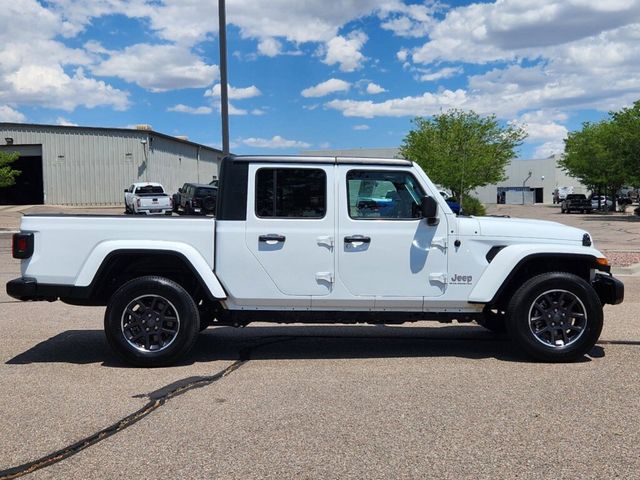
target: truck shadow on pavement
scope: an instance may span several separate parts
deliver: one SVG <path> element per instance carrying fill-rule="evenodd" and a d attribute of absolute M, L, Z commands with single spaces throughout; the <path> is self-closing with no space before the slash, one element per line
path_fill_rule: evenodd
<path fill-rule="evenodd" d="M 453 357 L 473 359 L 493 358 L 509 362 L 528 362 L 529 360 L 517 351 L 506 335 L 496 335 L 477 326 L 467 325 L 457 325 L 437 328 L 423 327 L 366 326 L 252 326 L 240 329 L 228 327 L 210 328 L 200 334 L 193 349 L 178 365 L 182 366 L 221 360 L 288 360 L 390 358 L 415 357 Z M 110 350 L 102 330 L 68 330 L 46 340 L 7 361 L 11 365 L 22 365 L 36 363 L 62 363 L 83 364 L 100 363 L 109 367 L 127 367 Z M 603 347 L 597 344 L 588 356 L 601 359 L 605 354 Z M 582 361 L 591 361 L 586 355 Z"/>

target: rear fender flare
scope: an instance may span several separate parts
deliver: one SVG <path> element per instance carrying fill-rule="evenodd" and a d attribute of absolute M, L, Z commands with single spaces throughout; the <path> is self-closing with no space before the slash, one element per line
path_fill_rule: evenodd
<path fill-rule="evenodd" d="M 74 283 L 75 287 L 86 287 L 90 286 L 107 258 L 120 253 L 130 253 L 139 252 L 142 256 L 145 252 L 172 254 L 181 257 L 198 277 L 214 299 L 226 299 L 227 296 L 220 282 L 210 266 L 199 252 L 193 246 L 178 242 L 154 241 L 118 241 L 106 241 L 97 245 L 84 263 Z"/>

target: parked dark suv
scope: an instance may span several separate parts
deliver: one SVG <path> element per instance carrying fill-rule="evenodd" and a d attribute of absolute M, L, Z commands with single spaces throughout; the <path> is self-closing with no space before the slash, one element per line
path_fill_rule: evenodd
<path fill-rule="evenodd" d="M 189 183 L 185 183 L 183 187 L 179 188 L 177 193 L 173 195 L 174 205 L 174 212 L 181 213 L 192 215 L 197 215 L 214 214 L 215 216 L 218 188 L 215 186 L 205 184 Z"/>

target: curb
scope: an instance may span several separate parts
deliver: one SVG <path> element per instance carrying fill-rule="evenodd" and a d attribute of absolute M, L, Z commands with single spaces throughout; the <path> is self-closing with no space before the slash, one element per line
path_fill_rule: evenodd
<path fill-rule="evenodd" d="M 611 273 L 615 275 L 632 276 L 640 276 L 640 262 L 632 265 L 624 267 L 618 267 L 612 266 Z"/>

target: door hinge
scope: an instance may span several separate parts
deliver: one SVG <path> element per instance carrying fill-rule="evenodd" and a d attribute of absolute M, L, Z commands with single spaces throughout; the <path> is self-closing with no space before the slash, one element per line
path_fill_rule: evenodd
<path fill-rule="evenodd" d="M 334 276 L 332 272 L 317 272 L 315 275 L 316 280 L 319 281 L 323 281 L 329 283 L 334 283 Z"/>
<path fill-rule="evenodd" d="M 447 237 L 434 237 L 431 243 L 431 247 L 438 247 L 445 251 L 447 250 Z"/>
<path fill-rule="evenodd" d="M 330 249 L 334 247 L 334 238 L 331 236 L 321 236 L 317 237 L 317 244 L 320 246 L 326 246 L 330 248 Z"/>
<path fill-rule="evenodd" d="M 447 275 L 444 273 L 431 273 L 430 275 L 429 273 L 429 278 L 430 282 L 437 282 L 442 284 L 446 284 L 447 282 Z"/>

